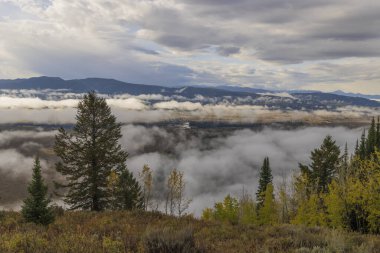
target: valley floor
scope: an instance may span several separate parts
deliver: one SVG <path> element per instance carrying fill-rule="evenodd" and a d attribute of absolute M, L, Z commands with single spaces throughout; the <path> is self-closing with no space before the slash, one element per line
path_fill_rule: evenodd
<path fill-rule="evenodd" d="M 15 212 L 3 212 L 0 219 L 0 252 L 36 252 L 40 253 L 49 252 L 71 252 L 75 253 L 110 252 L 160 252 L 165 253 L 198 252 L 271 252 L 320 253 L 380 253 L 380 236 L 351 233 L 323 228 L 312 228 L 290 225 L 266 226 L 261 227 L 233 225 L 200 221 L 189 216 L 178 218 L 150 212 L 104 212 L 100 213 L 84 212 L 68 212 L 56 218 L 55 222 L 47 227 L 31 224 L 23 223 L 21 215 Z"/>

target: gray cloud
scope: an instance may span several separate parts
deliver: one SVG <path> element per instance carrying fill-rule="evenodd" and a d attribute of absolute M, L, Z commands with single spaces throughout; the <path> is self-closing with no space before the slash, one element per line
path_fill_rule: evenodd
<path fill-rule="evenodd" d="M 55 131 L 6 131 L 8 130 L 0 132 L 0 206 L 4 208 L 19 208 L 27 193 L 27 184 L 31 177 L 33 164 L 35 156 L 37 155 L 41 158 L 41 162 L 43 175 L 49 183 L 50 189 L 52 189 L 52 180 L 59 178 L 59 177 L 52 168 L 55 161 L 55 157 L 52 154 L 51 150 L 54 140 Z"/>
<path fill-rule="evenodd" d="M 131 82 L 170 85 L 203 84 L 230 84 L 271 88 L 311 88 L 326 90 L 341 89 L 349 91 L 372 93 L 380 92 L 377 84 L 380 80 L 372 66 L 380 64 L 379 2 L 373 1 L 338 0 L 332 1 L 322 0 L 312 1 L 290 0 L 250 1 L 246 0 L 230 1 L 188 1 L 136 1 L 130 0 L 108 3 L 97 0 L 81 0 L 71 3 L 62 0 L 46 1 L 29 0 L 23 1 L 9 0 L 0 4 L 6 11 L 0 12 L 0 33 L 3 39 L 0 48 L 0 77 L 22 77 L 36 75 L 50 75 L 68 78 L 78 78 L 90 76 L 112 77 Z M 361 64 L 361 68 L 353 72 L 346 71 L 344 80 L 333 71 L 326 71 L 321 81 L 321 72 L 313 72 L 319 64 L 331 63 L 342 69 L 350 69 Z"/>
<path fill-rule="evenodd" d="M 240 48 L 236 47 L 218 47 L 217 51 L 220 55 L 224 56 L 228 56 L 232 55 L 237 54 L 240 52 Z"/>

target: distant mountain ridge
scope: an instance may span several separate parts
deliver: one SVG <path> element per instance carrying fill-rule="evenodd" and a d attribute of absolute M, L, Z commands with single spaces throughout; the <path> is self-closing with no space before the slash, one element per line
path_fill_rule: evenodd
<path fill-rule="evenodd" d="M 57 90 L 75 93 L 82 93 L 94 90 L 100 93 L 109 95 L 128 94 L 136 96 L 141 95 L 160 95 L 180 101 L 192 101 L 204 103 L 211 103 L 224 102 L 238 104 L 245 104 L 265 106 L 270 108 L 289 109 L 332 109 L 343 106 L 360 106 L 380 108 L 380 102 L 363 97 L 357 96 L 349 96 L 346 94 L 326 93 L 314 91 L 282 91 L 290 94 L 287 96 L 283 96 L 276 91 L 232 86 L 222 86 L 217 88 L 211 87 L 203 87 L 187 86 L 178 88 L 152 85 L 136 84 L 119 81 L 114 79 L 96 78 L 91 78 L 67 80 L 57 77 L 49 77 L 43 76 L 24 79 L 0 80 L 0 89 L 5 90 Z"/>
<path fill-rule="evenodd" d="M 0 80 L 0 89 L 41 89 L 66 90 L 78 93 L 87 92 L 93 90 L 105 94 L 123 94 L 127 93 L 131 95 L 154 94 L 169 95 L 175 95 L 175 94 L 191 98 L 195 95 L 203 95 L 208 97 L 231 96 L 244 96 L 251 95 L 250 93 L 242 92 L 231 92 L 220 89 L 203 87 L 201 88 L 189 86 L 187 87 L 176 88 L 152 85 L 127 83 L 113 79 L 99 78 L 91 78 L 67 80 L 62 79 L 58 77 L 49 77 L 43 76 L 41 77 L 35 77 L 27 79 Z"/>

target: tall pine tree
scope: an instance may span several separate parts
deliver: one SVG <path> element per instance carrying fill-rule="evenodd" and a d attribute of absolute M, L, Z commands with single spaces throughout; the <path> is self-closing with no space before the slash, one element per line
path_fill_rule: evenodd
<path fill-rule="evenodd" d="M 268 185 L 268 184 L 272 183 L 273 176 L 272 176 L 269 159 L 268 157 L 265 157 L 260 171 L 259 186 L 256 195 L 256 199 L 258 204 L 258 208 L 262 206 L 263 202 L 264 202 L 266 189 Z"/>
<path fill-rule="evenodd" d="M 359 148 L 359 152 L 358 154 L 361 160 L 365 159 L 367 156 L 367 152 L 366 137 L 366 133 L 365 129 L 364 129 L 362 134 L 360 143 Z"/>
<path fill-rule="evenodd" d="M 55 145 L 54 149 L 60 160 L 56 165 L 56 170 L 66 177 L 66 183 L 59 186 L 69 188 L 64 201 L 71 206 L 71 209 L 80 209 L 98 211 L 108 208 L 109 200 L 112 197 L 107 186 L 107 179 L 113 170 L 120 174 L 122 168 L 124 168 L 128 153 L 122 149 L 118 141 L 121 136 L 121 124 L 117 123 L 115 116 L 111 114 L 111 110 L 104 98 L 99 97 L 93 92 L 89 92 L 79 103 L 76 118 L 76 123 L 73 130 L 69 132 L 61 128 L 56 136 Z"/>
<path fill-rule="evenodd" d="M 49 205 L 50 201 L 47 196 L 48 187 L 44 183 L 41 173 L 41 167 L 40 162 L 38 156 L 34 163 L 32 179 L 28 187 L 28 191 L 29 195 L 24 201 L 21 212 L 24 218 L 28 222 L 33 222 L 37 224 L 47 225 L 54 221 L 54 216 L 52 211 Z"/>
<path fill-rule="evenodd" d="M 328 192 L 328 186 L 336 175 L 339 164 L 340 153 L 340 149 L 329 134 L 324 140 L 321 146 L 311 152 L 311 156 L 310 158 L 312 162 L 309 167 L 301 164 L 300 165 L 301 171 L 307 174 L 314 189 L 318 193 L 324 193 Z"/>
<path fill-rule="evenodd" d="M 368 131 L 368 135 L 366 143 L 366 157 L 368 158 L 374 153 L 376 146 L 377 143 L 376 128 L 375 118 L 373 117 L 371 124 L 371 125 Z"/>
<path fill-rule="evenodd" d="M 377 117 L 376 130 L 376 148 L 380 149 L 380 116 Z"/>
<path fill-rule="evenodd" d="M 340 161 L 341 163 L 339 167 L 338 174 L 338 179 L 341 183 L 345 181 L 348 173 L 349 173 L 349 157 L 348 146 L 347 142 L 346 142 L 343 155 L 341 156 Z"/>
<path fill-rule="evenodd" d="M 133 210 L 140 209 L 140 210 L 144 209 L 144 196 L 141 188 L 138 182 L 133 175 L 127 168 L 123 168 L 119 177 L 116 196 L 117 204 L 116 209 L 125 210 Z"/>

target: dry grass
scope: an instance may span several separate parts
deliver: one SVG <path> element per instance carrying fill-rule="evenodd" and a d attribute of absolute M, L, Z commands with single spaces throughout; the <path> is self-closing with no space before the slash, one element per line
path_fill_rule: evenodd
<path fill-rule="evenodd" d="M 202 221 L 189 217 L 176 218 L 157 213 L 145 212 L 105 212 L 101 213 L 83 212 L 67 212 L 63 215 L 56 218 L 55 222 L 47 227 L 24 223 L 19 213 L 7 212 L 0 219 L 0 252 L 36 252 L 40 253 L 49 252 L 71 252 L 75 253 L 86 252 L 148 252 L 161 253 L 226 252 L 262 252 L 333 253 L 380 253 L 380 236 L 350 233 L 322 228 L 311 228 L 289 225 L 283 225 L 267 227 L 239 226 Z"/>

